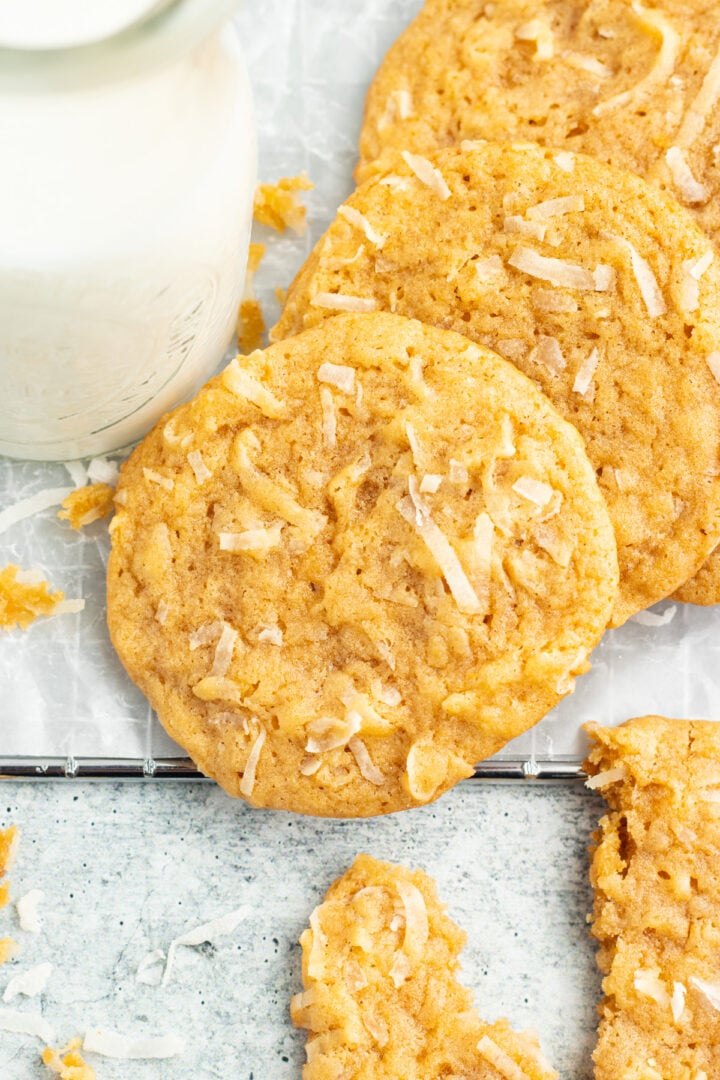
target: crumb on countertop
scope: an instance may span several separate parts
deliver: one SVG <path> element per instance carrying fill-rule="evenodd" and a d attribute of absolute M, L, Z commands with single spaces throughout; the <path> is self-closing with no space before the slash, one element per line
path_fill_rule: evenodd
<path fill-rule="evenodd" d="M 95 521 L 103 518 L 110 514 L 113 508 L 114 488 L 106 483 L 99 482 L 84 486 L 75 490 L 62 501 L 62 508 L 58 513 L 58 518 L 69 521 L 72 528 L 78 530 Z"/>
<path fill-rule="evenodd" d="M 95 1070 L 89 1065 L 85 1063 L 79 1051 L 81 1044 L 81 1038 L 74 1038 L 63 1049 L 56 1050 L 46 1047 L 42 1054 L 42 1061 L 49 1069 L 63 1080 L 96 1080 Z"/>
<path fill-rule="evenodd" d="M 315 187 L 304 172 L 297 176 L 282 178 L 276 183 L 259 184 L 255 194 L 254 207 L 255 220 L 282 233 L 289 227 L 298 235 L 305 233 L 307 212 L 299 197 L 299 192 L 311 190 Z"/>
<path fill-rule="evenodd" d="M 3 878 L 12 865 L 17 849 L 19 836 L 17 826 L 10 826 L 4 830 L 0 829 L 0 879 Z M 0 938 L 0 967 L 18 952 L 18 945 L 12 938 Z M 6 881 L 0 887 L 0 908 L 7 905 L 9 897 L 9 885 Z"/>
<path fill-rule="evenodd" d="M 26 629 L 37 617 L 52 614 L 64 599 L 63 591 L 50 592 L 50 584 L 34 571 L 23 571 L 15 564 L 9 564 L 0 571 L 0 629 L 11 630 L 18 626 Z"/>
<path fill-rule="evenodd" d="M 254 291 L 254 278 L 266 249 L 264 244 L 252 242 L 249 247 L 244 293 L 240 306 L 238 314 L 237 334 L 238 346 L 241 353 L 246 355 L 262 347 L 266 326 L 260 301 L 256 297 Z"/>

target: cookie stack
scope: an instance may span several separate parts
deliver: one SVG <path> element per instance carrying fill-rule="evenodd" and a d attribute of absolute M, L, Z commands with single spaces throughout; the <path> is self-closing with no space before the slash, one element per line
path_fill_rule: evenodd
<path fill-rule="evenodd" d="M 714 252 L 720 173 L 712 147 L 720 138 L 720 63 L 700 10 L 667 2 L 652 8 L 606 0 L 585 4 L 432 0 L 391 51 L 370 87 L 357 187 L 296 277 L 269 350 L 238 359 L 192 401 L 161 421 L 123 468 L 109 571 L 109 622 L 116 650 L 167 728 L 206 773 L 253 804 L 335 816 L 367 816 L 426 803 L 472 772 L 475 763 L 536 722 L 571 688 L 603 630 L 668 595 L 715 603 L 715 547 L 720 539 L 720 269 Z"/>

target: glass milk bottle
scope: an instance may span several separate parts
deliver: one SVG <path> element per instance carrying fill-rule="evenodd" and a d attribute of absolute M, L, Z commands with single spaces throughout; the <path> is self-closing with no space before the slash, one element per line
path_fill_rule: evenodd
<path fill-rule="evenodd" d="M 237 34 L 228 19 L 237 3 L 217 0 L 0 0 L 0 453 L 27 459 L 66 459 L 103 453 L 141 438 L 161 413 L 192 393 L 217 367 L 232 337 L 243 286 L 256 174 L 256 149 L 251 94 Z"/>

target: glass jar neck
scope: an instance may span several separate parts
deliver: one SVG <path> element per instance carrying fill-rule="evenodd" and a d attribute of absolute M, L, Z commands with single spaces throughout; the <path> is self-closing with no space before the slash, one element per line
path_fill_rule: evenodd
<path fill-rule="evenodd" d="M 155 0 L 141 16 L 129 25 L 101 39 L 79 44 L 45 48 L 30 48 L 0 45 L 0 91 L 40 92 L 71 90 L 132 77 L 172 62 L 199 44 L 234 13 L 241 0 Z"/>

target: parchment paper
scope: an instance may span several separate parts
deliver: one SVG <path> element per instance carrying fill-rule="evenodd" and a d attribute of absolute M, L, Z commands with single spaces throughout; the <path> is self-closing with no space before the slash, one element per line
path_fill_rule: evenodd
<path fill-rule="evenodd" d="M 307 197 L 311 228 L 303 239 L 256 229 L 256 239 L 268 243 L 268 252 L 255 282 L 270 326 L 278 315 L 275 286 L 286 287 L 339 204 L 349 194 L 365 90 L 385 51 L 421 6 L 420 0 L 266 0 L 242 6 L 235 22 L 244 44 L 255 94 L 260 154 L 260 179 L 273 180 L 305 170 L 317 186 Z M 87 601 L 84 612 L 36 622 L 29 630 L 0 637 L 0 759 L 19 755 L 136 758 L 184 756 L 162 731 L 144 699 L 126 677 L 110 645 L 105 622 L 104 572 L 109 544 L 106 523 L 99 522 L 77 534 L 50 509 L 0 534 L 0 566 L 12 561 L 26 568 L 40 566 L 53 586 Z M 507 759 L 576 760 L 583 755 L 582 722 L 591 719 L 610 724 L 654 710 L 669 716 L 713 719 L 720 714 L 720 609 L 703 609 L 664 602 L 654 610 L 659 614 L 675 606 L 674 616 L 666 625 L 650 627 L 634 621 L 606 635 L 593 657 L 593 672 L 578 680 L 577 690 L 533 730 L 507 746 L 500 756 Z M 0 509 L 45 488 L 72 485 L 63 464 L 20 463 L 0 458 Z"/>

